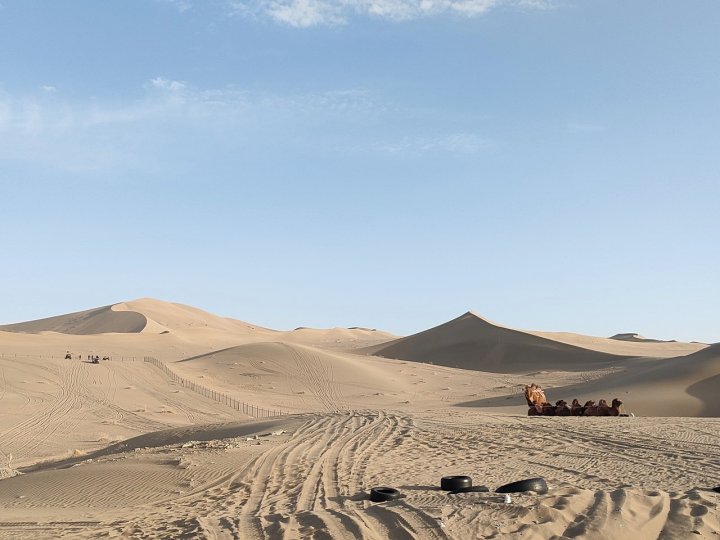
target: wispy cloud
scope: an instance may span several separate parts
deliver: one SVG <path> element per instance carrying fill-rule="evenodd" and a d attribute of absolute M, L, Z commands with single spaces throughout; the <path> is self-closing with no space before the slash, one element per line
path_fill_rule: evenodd
<path fill-rule="evenodd" d="M 189 10 L 193 7 L 192 0 L 153 0 L 157 2 L 171 5 L 181 13 Z"/>
<path fill-rule="evenodd" d="M 104 172 L 174 170 L 188 155 L 210 162 L 234 156 L 267 157 L 271 159 L 292 155 L 327 155 L 404 157 L 469 155 L 488 151 L 493 142 L 472 131 L 462 131 L 456 122 L 447 122 L 441 112 L 427 117 L 428 123 L 421 133 L 417 132 L 416 122 L 418 111 L 408 110 L 366 90 L 356 89 L 281 94 L 230 87 L 200 90 L 187 82 L 159 76 L 145 82 L 142 97 L 125 101 L 73 101 L 60 92 L 38 91 L 35 95 L 19 96 L 0 91 L 0 162 L 24 163 L 56 170 L 93 173 Z"/>
<path fill-rule="evenodd" d="M 554 5 L 553 0 L 229 0 L 228 4 L 234 13 L 244 16 L 267 18 L 279 23 L 295 27 L 308 27 L 322 25 L 335 25 L 346 24 L 355 16 L 373 17 L 395 21 L 401 21 L 442 14 L 453 14 L 465 17 L 476 17 L 484 14 L 493 8 L 501 6 L 510 6 L 533 9 L 549 9 Z"/>

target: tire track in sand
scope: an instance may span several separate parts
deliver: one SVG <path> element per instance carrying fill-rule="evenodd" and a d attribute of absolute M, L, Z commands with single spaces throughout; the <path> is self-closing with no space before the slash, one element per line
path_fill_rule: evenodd
<path fill-rule="evenodd" d="M 240 499 L 239 516 L 234 522 L 239 537 L 249 539 L 308 537 L 340 539 L 361 539 L 410 538 L 447 539 L 435 519 L 403 500 L 380 505 L 368 502 L 365 488 L 367 464 L 393 446 L 410 423 L 407 419 L 384 413 L 368 412 L 351 412 L 319 417 L 305 425 L 290 441 L 259 456 L 238 479 L 237 485 L 242 487 L 233 498 Z"/>

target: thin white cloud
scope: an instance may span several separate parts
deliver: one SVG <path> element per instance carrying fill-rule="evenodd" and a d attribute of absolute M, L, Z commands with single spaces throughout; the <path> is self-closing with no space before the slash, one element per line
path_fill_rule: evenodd
<path fill-rule="evenodd" d="M 45 85 L 41 86 L 41 88 L 44 92 L 51 93 L 53 93 L 57 91 L 57 89 L 55 86 L 51 85 Z"/>
<path fill-rule="evenodd" d="M 192 0 L 154 0 L 158 2 L 171 5 L 181 13 L 189 10 L 193 7 Z"/>
<path fill-rule="evenodd" d="M 156 77 L 150 81 L 150 85 L 154 88 L 167 91 L 176 93 L 182 91 L 186 89 L 186 83 L 180 81 L 170 80 L 166 79 L 162 77 Z"/>
<path fill-rule="evenodd" d="M 343 132 L 382 113 L 382 107 L 376 104 L 370 94 L 361 90 L 350 90 L 284 95 L 249 91 L 232 87 L 216 89 L 198 89 L 184 82 L 163 77 L 156 77 L 144 83 L 145 95 L 138 99 L 120 102 L 74 101 L 54 95 L 51 99 L 44 95 L 20 96 L 0 91 L 0 160 L 39 163 L 63 170 L 94 170 L 129 166 L 142 161 L 146 167 L 162 166 L 162 154 L 175 152 L 168 140 L 207 142 L 217 137 L 222 144 L 251 145 L 260 150 L 274 151 L 282 143 L 290 148 L 310 145 L 309 139 L 338 129 Z"/>
<path fill-rule="evenodd" d="M 347 24 L 353 16 L 367 16 L 396 21 L 410 20 L 434 15 L 453 14 L 465 17 L 476 17 L 484 14 L 493 8 L 501 6 L 511 6 L 532 9 L 548 9 L 553 7 L 553 0 L 229 0 L 228 4 L 233 12 L 242 16 L 265 17 L 279 23 L 295 27 Z"/>

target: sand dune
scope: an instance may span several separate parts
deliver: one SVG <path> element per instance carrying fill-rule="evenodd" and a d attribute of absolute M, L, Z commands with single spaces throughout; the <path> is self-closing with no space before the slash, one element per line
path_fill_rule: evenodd
<path fill-rule="evenodd" d="M 214 315 L 188 306 L 144 299 L 13 326 L 0 332 L 0 538 L 73 537 L 300 539 L 350 539 L 585 538 L 611 539 L 716 537 L 720 532 L 720 495 L 709 489 L 719 484 L 720 421 L 716 418 L 664 418 L 656 416 L 720 416 L 720 345 L 643 342 L 513 330 L 469 314 L 406 339 L 364 328 L 298 329 L 285 333 Z M 543 384 L 552 400 L 575 395 L 591 398 L 621 396 L 630 411 L 650 417 L 622 418 L 528 417 L 520 387 L 531 380 Z M 450 495 L 437 489 L 441 475 L 467 474 L 492 489 L 512 480 L 542 475 L 550 486 L 549 494 L 514 494 L 510 503 L 491 492 Z M 142 361 L 143 356 L 156 356 L 178 376 L 236 400 L 292 414 L 256 420 L 221 399 L 191 390 L 155 365 Z M 370 503 L 366 491 L 379 484 L 400 488 L 405 498 L 389 503 Z M 76 359 L 91 353 L 113 357 L 97 366 Z M 401 360 L 367 355 L 376 350 Z M 74 360 L 64 360 L 65 350 L 71 350 Z"/>
<path fill-rule="evenodd" d="M 554 402 L 559 399 L 571 400 L 577 397 L 582 403 L 591 398 L 597 402 L 601 397 L 609 401 L 617 396 L 624 402 L 626 410 L 642 416 L 675 416 L 716 417 L 720 415 L 720 344 L 715 344 L 693 354 L 676 358 L 654 359 L 637 358 L 625 363 L 623 367 L 603 374 L 591 381 L 567 384 L 558 382 L 544 385 L 548 399 Z M 468 401 L 463 406 L 482 407 L 507 407 L 507 400 L 513 395 L 507 395 Z"/>
<path fill-rule="evenodd" d="M 111 305 L 100 308 L 26 322 L 0 326 L 0 331 L 28 333 L 53 332 L 78 335 L 85 335 L 107 333 L 138 333 L 143 331 L 149 322 L 142 313 L 128 311 L 124 312 L 115 311 Z"/>
<path fill-rule="evenodd" d="M 458 368 L 500 373 L 520 373 L 539 369 L 550 370 L 583 370 L 616 364 L 622 361 L 624 357 L 587 349 L 500 326 L 469 312 L 460 317 L 434 328 L 385 344 L 365 349 L 366 353 L 384 357 L 431 363 Z"/>
<path fill-rule="evenodd" d="M 157 333 L 205 331 L 227 332 L 235 334 L 272 333 L 270 330 L 233 319 L 220 317 L 187 305 L 162 301 L 149 298 L 145 298 L 129 302 L 125 302 L 90 310 L 21 323 L 0 326 L 0 331 L 29 333 L 54 332 L 75 335 L 85 335 L 107 333 Z"/>
<path fill-rule="evenodd" d="M 612 374 L 595 382 L 592 389 L 597 393 L 614 397 L 619 395 L 633 410 L 642 415 L 665 416 L 720 416 L 720 344 L 716 344 L 691 355 L 669 359 L 636 361 L 624 371 Z M 565 392 L 571 394 L 580 387 L 575 385 L 558 389 L 558 394 Z"/>
<path fill-rule="evenodd" d="M 169 336 L 164 338 L 166 344 L 175 337 L 192 349 L 200 345 L 205 351 L 252 342 L 279 340 L 332 350 L 350 350 L 389 341 L 398 337 L 386 332 L 364 328 L 333 328 L 327 329 L 299 328 L 290 332 L 274 330 L 231 318 L 221 317 L 190 306 L 148 298 L 144 298 L 85 311 L 31 321 L 0 326 L 0 332 L 36 334 L 54 332 L 69 335 L 84 336 L 114 333 L 120 334 L 135 333 Z M 70 346 L 77 341 L 70 341 Z"/>
<path fill-rule="evenodd" d="M 297 412 L 312 411 L 332 411 L 371 407 L 407 408 L 421 406 L 429 407 L 464 401 L 482 391 L 489 393 L 517 391 L 522 380 L 502 375 L 475 373 L 429 365 L 375 358 L 345 352 L 324 350 L 294 343 L 270 342 L 244 345 L 210 353 L 171 364 L 172 368 L 183 376 L 202 384 L 208 383 L 238 398 L 244 396 L 247 400 L 265 407 Z"/>

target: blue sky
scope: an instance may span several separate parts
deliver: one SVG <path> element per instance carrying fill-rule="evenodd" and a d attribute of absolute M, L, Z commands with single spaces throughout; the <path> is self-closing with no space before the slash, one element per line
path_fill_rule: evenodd
<path fill-rule="evenodd" d="M 148 296 L 186 304 L 281 330 L 301 326 L 371 326 L 406 335 L 439 324 L 470 309 L 512 327 L 605 335 L 632 331 L 663 339 L 720 341 L 720 265 L 718 205 L 720 198 L 720 3 L 715 1 L 523 0 L 78 0 L 72 1 L 0 0 L 0 225 L 2 232 L 0 323 L 28 320 Z"/>

